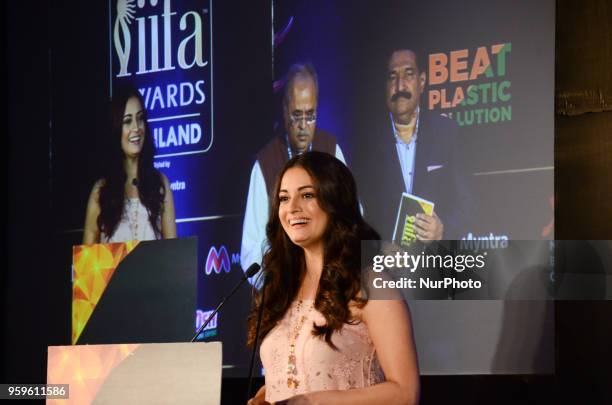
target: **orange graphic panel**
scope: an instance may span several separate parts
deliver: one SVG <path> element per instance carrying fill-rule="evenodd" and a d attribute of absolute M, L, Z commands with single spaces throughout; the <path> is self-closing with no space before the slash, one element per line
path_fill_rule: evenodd
<path fill-rule="evenodd" d="M 86 245 L 74 246 L 73 251 L 73 277 L 72 300 L 72 345 L 76 344 L 89 319 L 120 262 L 138 245 L 138 240 L 119 243 Z"/>
<path fill-rule="evenodd" d="M 46 404 L 90 404 L 100 388 L 113 369 L 123 361 L 138 348 L 139 344 L 122 344 L 118 345 L 91 345 L 69 346 L 49 347 L 48 358 L 47 384 L 69 384 L 69 399 L 48 399 Z"/>

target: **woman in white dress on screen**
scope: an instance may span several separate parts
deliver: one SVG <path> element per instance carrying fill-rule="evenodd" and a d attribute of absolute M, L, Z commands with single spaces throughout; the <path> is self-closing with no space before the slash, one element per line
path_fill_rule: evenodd
<path fill-rule="evenodd" d="M 112 156 L 108 157 L 105 177 L 96 182 L 91 192 L 88 202 L 84 229 L 83 244 L 118 242 L 133 240 L 150 240 L 176 237 L 176 229 L 173 196 L 166 176 L 154 168 L 153 161 L 155 147 L 147 121 L 147 113 L 140 93 L 134 87 L 123 87 L 115 89 L 111 103 L 111 136 L 116 137 L 116 142 L 112 141 Z"/>

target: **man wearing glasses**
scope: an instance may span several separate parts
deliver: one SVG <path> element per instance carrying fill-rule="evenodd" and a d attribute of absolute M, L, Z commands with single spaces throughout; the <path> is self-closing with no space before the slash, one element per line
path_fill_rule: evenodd
<path fill-rule="evenodd" d="M 290 68 L 284 90 L 283 102 L 284 132 L 275 137 L 256 155 L 257 159 L 252 169 L 251 174 L 243 227 L 241 250 L 241 265 L 244 270 L 254 262 L 261 263 L 262 257 L 266 243 L 265 227 L 268 221 L 269 199 L 269 193 L 273 191 L 275 181 L 278 174 L 286 162 L 294 156 L 312 150 L 329 153 L 345 163 L 345 158 L 334 136 L 316 127 L 318 96 L 318 83 L 316 71 L 311 64 L 296 64 Z M 250 281 L 254 284 L 255 276 Z"/>

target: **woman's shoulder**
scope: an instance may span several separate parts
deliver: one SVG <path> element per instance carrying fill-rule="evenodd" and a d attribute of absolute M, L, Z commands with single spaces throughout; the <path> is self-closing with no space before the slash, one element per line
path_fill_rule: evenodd
<path fill-rule="evenodd" d="M 169 181 L 166 175 L 160 171 L 157 171 L 159 175 L 159 177 L 161 181 L 162 186 L 160 189 L 160 193 L 165 196 L 164 199 L 169 195 L 171 196 L 172 191 L 171 188 Z"/>
<path fill-rule="evenodd" d="M 157 173 L 165 188 L 169 188 L 169 181 L 166 175 L 162 172 L 156 169 L 155 170 Z"/>
<path fill-rule="evenodd" d="M 396 298 L 392 299 L 369 299 L 360 311 L 361 319 L 365 324 L 369 324 L 371 322 L 377 322 L 381 319 L 396 319 L 397 316 L 403 317 L 408 311 L 407 303 L 402 298 Z"/>
<path fill-rule="evenodd" d="M 102 189 L 106 184 L 106 180 L 105 178 L 101 178 L 97 180 L 96 181 L 93 186 L 89 197 L 95 199 L 95 202 L 99 200 L 100 193 Z"/>
<path fill-rule="evenodd" d="M 99 178 L 94 184 L 93 189 L 98 191 L 105 186 L 107 182 L 106 178 Z"/>
<path fill-rule="evenodd" d="M 169 190 L 170 189 L 170 185 L 169 181 L 167 177 L 164 173 L 157 169 L 153 169 L 156 176 L 158 176 L 159 179 L 162 185 L 165 190 Z"/>

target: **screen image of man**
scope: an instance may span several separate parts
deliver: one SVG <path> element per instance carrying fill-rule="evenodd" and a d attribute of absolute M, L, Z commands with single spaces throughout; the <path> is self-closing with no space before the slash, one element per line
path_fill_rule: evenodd
<path fill-rule="evenodd" d="M 388 117 L 375 133 L 367 133 L 358 162 L 357 179 L 360 189 L 360 196 L 364 205 L 366 219 L 379 231 L 384 239 L 392 239 L 401 195 L 405 192 L 435 203 L 432 215 L 418 214 L 415 223 L 417 238 L 423 240 L 460 239 L 466 232 L 468 193 L 466 177 L 457 161 L 457 126 L 455 121 L 419 106 L 426 82 L 426 73 L 415 51 L 407 49 L 393 51 L 388 61 L 385 94 Z"/>
<path fill-rule="evenodd" d="M 269 194 L 273 191 L 276 179 L 286 162 L 294 156 L 312 150 L 329 153 L 345 163 L 345 158 L 334 136 L 317 128 L 318 82 L 316 71 L 311 64 L 296 64 L 291 67 L 287 75 L 283 98 L 283 111 L 284 129 L 265 145 L 257 154 L 251 173 L 243 226 L 241 249 L 241 266 L 245 271 L 253 262 L 261 263 L 266 244 L 265 230 L 269 213 Z M 249 281 L 254 283 L 255 277 Z"/>

